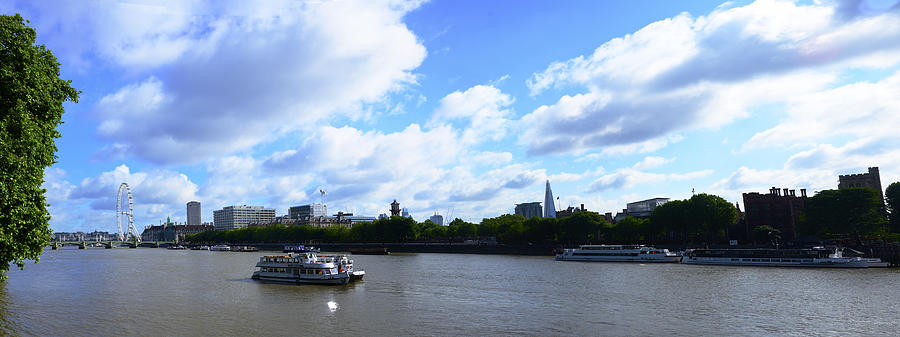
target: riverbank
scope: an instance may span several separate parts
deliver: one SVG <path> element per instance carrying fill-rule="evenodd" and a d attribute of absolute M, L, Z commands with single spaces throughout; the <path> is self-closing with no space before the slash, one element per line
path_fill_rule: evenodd
<path fill-rule="evenodd" d="M 552 256 L 555 247 L 549 246 L 521 245 L 510 245 L 496 244 L 492 245 L 457 243 L 318 243 L 304 245 L 319 247 L 322 251 L 337 252 L 348 252 L 354 248 L 383 248 L 392 253 L 443 253 L 466 254 L 487 254 L 510 255 Z M 255 247 L 265 251 L 281 251 L 285 245 L 295 245 L 299 243 L 242 243 L 239 245 Z"/>

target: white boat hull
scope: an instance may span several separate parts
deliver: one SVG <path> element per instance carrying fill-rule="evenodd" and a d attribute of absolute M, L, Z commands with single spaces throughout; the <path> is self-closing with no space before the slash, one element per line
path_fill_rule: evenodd
<path fill-rule="evenodd" d="M 824 268 L 866 268 L 870 265 L 865 260 L 857 258 L 825 258 L 803 259 L 778 259 L 778 261 L 772 261 L 773 259 L 747 258 L 723 258 L 701 257 L 691 257 L 685 256 L 680 263 L 686 264 L 703 265 L 745 266 L 776 267 L 801 267 Z"/>
<path fill-rule="evenodd" d="M 556 260 L 561 261 L 601 262 L 629 262 L 652 263 L 676 263 L 681 260 L 681 256 L 604 256 L 568 256 L 560 254 L 556 256 Z"/>
<path fill-rule="evenodd" d="M 252 278 L 258 280 L 300 284 L 330 284 L 334 285 L 347 284 L 351 281 L 351 275 L 347 274 L 347 273 L 335 275 L 328 275 L 328 277 L 315 278 L 311 277 L 301 277 L 296 275 L 281 273 L 263 273 L 255 272 Z"/>

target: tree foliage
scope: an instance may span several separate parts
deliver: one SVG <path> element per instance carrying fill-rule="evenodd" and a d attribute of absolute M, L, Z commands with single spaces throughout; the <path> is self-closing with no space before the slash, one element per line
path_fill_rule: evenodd
<path fill-rule="evenodd" d="M 59 64 L 51 52 L 42 45 L 35 45 L 36 33 L 18 14 L 13 16 L 0 15 L 0 189 L 0 269 L 0 280 L 5 280 L 10 261 L 22 269 L 26 259 L 38 261 L 43 248 L 50 239 L 49 216 L 43 186 L 43 170 L 56 161 L 56 151 L 55 138 L 61 137 L 56 127 L 61 123 L 64 102 L 69 101 L 77 102 L 79 92 L 70 86 L 70 81 L 60 79 Z"/>
<path fill-rule="evenodd" d="M 887 207 L 890 213 L 890 218 L 891 228 L 893 232 L 900 232 L 900 182 L 895 182 L 890 184 L 885 191 L 885 196 Z"/>
<path fill-rule="evenodd" d="M 605 227 L 606 223 L 605 219 L 599 214 L 595 212 L 585 211 L 574 213 L 570 216 L 562 218 L 559 222 L 560 232 L 560 241 L 570 244 L 581 243 L 588 243 L 599 239 L 598 235 L 601 228 Z"/>
<path fill-rule="evenodd" d="M 677 200 L 668 202 L 655 208 L 650 219 L 650 233 L 658 235 L 665 233 L 670 233 L 676 241 L 689 242 L 702 241 L 708 243 L 714 243 L 725 239 L 727 228 L 736 222 L 737 216 L 736 208 L 729 202 L 718 196 L 706 194 L 697 194 L 686 200 Z"/>
<path fill-rule="evenodd" d="M 772 227 L 768 225 L 762 225 L 754 228 L 752 234 L 754 242 L 758 244 L 761 243 L 766 243 L 776 248 L 781 241 L 782 235 L 780 230 Z"/>
<path fill-rule="evenodd" d="M 644 233 L 646 232 L 646 228 L 650 223 L 649 219 L 638 218 L 634 217 L 627 217 L 608 227 L 607 230 L 607 237 L 611 242 L 623 244 L 632 244 L 644 241 Z"/>
<path fill-rule="evenodd" d="M 815 196 L 808 198 L 806 205 L 806 215 L 804 223 L 801 228 L 804 234 L 816 235 L 821 237 L 853 235 L 867 235 L 879 233 L 886 223 L 886 221 L 881 212 L 882 203 L 878 192 L 868 188 L 846 188 L 848 189 L 828 190 L 820 191 Z"/>

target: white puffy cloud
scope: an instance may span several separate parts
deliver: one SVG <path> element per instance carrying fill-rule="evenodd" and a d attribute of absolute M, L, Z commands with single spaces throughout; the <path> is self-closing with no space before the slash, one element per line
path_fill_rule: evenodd
<path fill-rule="evenodd" d="M 142 204 L 177 204 L 196 199 L 197 185 L 190 181 L 186 175 L 177 172 L 165 170 L 155 170 L 148 172 L 141 172 L 131 173 L 129 167 L 123 164 L 117 167 L 112 171 L 103 172 L 99 176 L 83 179 L 70 195 L 70 199 L 93 199 L 92 208 L 97 209 L 115 209 L 117 192 L 122 183 L 128 183 L 130 189 L 135 197 L 135 203 Z"/>
<path fill-rule="evenodd" d="M 897 144 L 900 140 L 896 132 L 900 127 L 900 119 L 897 114 L 900 109 L 900 98 L 897 94 L 900 90 L 900 71 L 886 78 L 876 82 L 860 82 L 848 84 L 831 89 L 799 96 L 789 100 L 786 108 L 787 116 L 783 121 L 773 128 L 757 133 L 744 145 L 744 149 L 752 149 L 783 146 L 787 144 L 804 145 L 813 145 L 836 136 L 849 136 L 857 139 L 875 138 L 885 145 L 885 149 L 890 149 L 890 144 Z"/>
<path fill-rule="evenodd" d="M 277 1 L 251 4 L 240 2 L 136 2 L 45 3 L 16 5 L 33 13 L 40 27 L 57 32 L 50 43 L 62 55 L 111 66 L 109 72 L 125 72 L 120 79 L 126 84 L 106 94 L 94 106 L 93 115 L 100 123 L 96 133 L 110 144 L 95 155 L 96 159 L 135 157 L 158 163 L 197 163 L 209 158 L 231 154 L 278 138 L 286 133 L 336 118 L 363 119 L 361 105 L 384 101 L 389 94 L 417 81 L 412 71 L 424 60 L 427 51 L 402 21 L 404 15 L 417 6 L 417 2 L 385 1 L 345 1 L 311 2 Z M 62 41 L 70 36 L 79 43 Z M 79 32 L 83 34 L 62 34 L 58 32 Z"/>
<path fill-rule="evenodd" d="M 596 49 L 593 54 L 551 64 L 544 72 L 534 74 L 528 82 L 534 96 L 550 89 L 564 90 L 573 86 L 584 88 L 587 92 L 563 95 L 555 104 L 542 106 L 522 118 L 524 131 L 520 139 L 531 154 L 574 152 L 636 144 L 697 128 L 721 126 L 749 114 L 748 109 L 759 105 L 783 102 L 797 96 L 823 90 L 839 81 L 841 72 L 849 69 L 893 66 L 900 62 L 900 14 L 895 10 L 861 14 L 830 3 L 799 5 L 785 1 L 761 0 L 742 7 L 723 6 L 706 16 L 692 17 L 686 13 L 648 25 L 634 33 L 608 41 Z"/>
<path fill-rule="evenodd" d="M 442 123 L 461 120 L 465 121 L 462 126 L 463 132 L 461 140 L 468 144 L 476 144 L 488 140 L 496 141 L 503 138 L 511 124 L 507 118 L 512 112 L 506 108 L 514 102 L 513 98 L 493 86 L 477 85 L 462 92 L 456 91 L 442 98 L 428 125 L 433 127 Z"/>
<path fill-rule="evenodd" d="M 66 201 L 75 186 L 66 180 L 65 181 L 66 173 L 64 169 L 50 167 L 44 170 L 44 181 L 41 187 L 46 190 L 45 195 L 48 203 L 52 205 L 58 202 Z"/>

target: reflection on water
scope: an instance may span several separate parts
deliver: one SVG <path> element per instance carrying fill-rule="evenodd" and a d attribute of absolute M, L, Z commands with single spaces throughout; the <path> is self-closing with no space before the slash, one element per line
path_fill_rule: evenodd
<path fill-rule="evenodd" d="M 558 262 L 549 257 L 433 254 L 407 254 L 392 256 L 355 256 L 356 264 L 367 271 L 366 280 L 345 286 L 295 285 L 256 282 L 248 279 L 260 253 L 228 253 L 139 249 L 45 251 L 41 263 L 9 272 L 9 281 L 0 286 L 0 335 L 84 335 L 105 327 L 99 334 L 149 335 L 169 334 L 184 335 L 321 335 L 325 334 L 394 335 L 621 335 L 697 334 L 701 335 L 876 334 L 899 330 L 900 293 L 895 290 L 900 271 L 883 269 L 836 270 L 718 267 L 646 264 Z"/>

